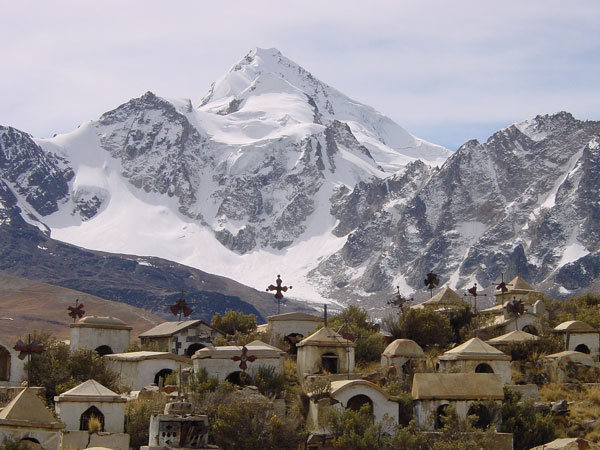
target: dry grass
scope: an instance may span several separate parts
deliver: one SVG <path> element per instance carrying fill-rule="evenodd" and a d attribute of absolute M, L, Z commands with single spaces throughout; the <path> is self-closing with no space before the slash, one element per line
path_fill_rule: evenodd
<path fill-rule="evenodd" d="M 88 421 L 88 431 L 91 433 L 97 433 L 101 431 L 102 431 L 102 425 L 100 419 L 94 416 L 91 416 Z"/>
<path fill-rule="evenodd" d="M 381 365 L 380 361 L 374 361 L 370 362 L 357 364 L 355 371 L 364 374 L 368 374 L 379 371 L 381 369 Z"/>
<path fill-rule="evenodd" d="M 570 389 L 562 383 L 558 383 L 554 382 L 543 385 L 539 390 L 539 397 L 541 401 L 546 402 L 554 402 L 564 400 L 571 401 L 575 401 L 580 400 L 582 393 L 575 390 Z"/>

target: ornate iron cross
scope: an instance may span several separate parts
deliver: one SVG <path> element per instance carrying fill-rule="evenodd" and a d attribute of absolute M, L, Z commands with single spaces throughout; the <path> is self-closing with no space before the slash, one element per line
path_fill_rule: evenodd
<path fill-rule="evenodd" d="M 404 306 L 407 302 L 411 302 L 414 300 L 413 298 L 407 299 L 403 297 L 400 293 L 400 290 L 398 285 L 397 288 L 397 292 L 396 296 L 392 299 L 387 301 L 387 305 L 399 307 L 402 312 L 404 307 Z"/>
<path fill-rule="evenodd" d="M 496 290 L 500 290 L 501 292 L 502 298 L 502 302 L 504 305 L 504 294 L 508 292 L 508 286 L 513 286 L 510 284 L 505 283 L 503 273 L 501 275 L 501 282 L 497 284 L 493 284 L 496 286 Z"/>
<path fill-rule="evenodd" d="M 80 304 L 78 299 L 76 299 L 75 306 L 68 306 L 67 310 L 69 311 L 68 314 L 73 320 L 75 323 L 77 319 L 82 317 L 85 313 L 84 306 L 84 304 Z"/>
<path fill-rule="evenodd" d="M 433 290 L 439 285 L 440 281 L 438 275 L 430 271 L 424 281 L 424 284 L 430 292 L 430 298 L 434 297 L 433 296 Z"/>
<path fill-rule="evenodd" d="M 174 305 L 170 305 L 170 310 L 174 315 L 179 316 L 179 322 L 182 318 L 182 313 L 186 317 L 190 315 L 193 311 L 187 304 L 183 297 L 184 291 L 182 290 L 180 297 Z"/>
<path fill-rule="evenodd" d="M 278 308 L 278 315 L 280 312 L 280 308 L 281 300 L 282 300 L 284 296 L 283 296 L 282 292 L 287 292 L 288 289 L 292 289 L 292 286 L 282 286 L 282 281 L 280 276 L 278 273 L 276 281 L 276 285 L 270 284 L 266 289 L 267 293 L 269 291 L 276 291 L 275 295 L 274 296 L 276 300 L 277 298 Z"/>
<path fill-rule="evenodd" d="M 478 295 L 477 288 L 477 283 L 474 283 L 474 284 L 471 288 L 467 289 L 467 294 L 463 294 L 466 296 L 472 296 L 474 299 L 474 310 L 476 314 L 477 312 L 477 298 L 479 294 Z"/>
<path fill-rule="evenodd" d="M 246 362 L 253 362 L 256 360 L 256 356 L 250 355 L 247 354 L 248 350 L 246 346 L 245 345 L 242 347 L 242 351 L 240 356 L 233 356 L 230 360 L 236 361 L 240 361 L 239 367 L 244 373 L 247 369 L 247 365 Z"/>

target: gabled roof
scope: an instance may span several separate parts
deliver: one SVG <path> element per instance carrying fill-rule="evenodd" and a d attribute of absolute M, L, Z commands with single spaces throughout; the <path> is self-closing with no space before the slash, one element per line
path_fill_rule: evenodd
<path fill-rule="evenodd" d="M 0 412 L 0 425 L 14 425 L 39 428 L 64 428 L 63 424 L 55 419 L 55 418 L 45 406 L 41 399 L 30 388 L 25 388 L 5 407 Z"/>
<path fill-rule="evenodd" d="M 510 356 L 506 355 L 497 349 L 486 343 L 479 338 L 475 337 L 460 345 L 446 352 L 438 358 L 441 360 L 464 360 L 468 359 L 487 360 L 510 360 Z"/>
<path fill-rule="evenodd" d="M 112 391 L 94 380 L 87 380 L 87 381 L 71 389 L 56 397 L 55 396 L 55 401 L 88 401 L 111 402 L 125 402 L 126 400 L 118 394 Z"/>
<path fill-rule="evenodd" d="M 190 327 L 195 326 L 202 324 L 222 334 L 223 333 L 202 320 L 198 319 L 199 320 L 190 320 L 178 322 L 164 322 L 144 332 L 139 335 L 140 338 L 147 337 L 168 337 L 178 333 Z"/>
<path fill-rule="evenodd" d="M 269 322 L 276 321 L 301 321 L 318 322 L 322 322 L 323 318 L 319 316 L 315 315 L 308 314 L 303 312 L 291 312 L 289 313 L 285 313 L 276 315 L 268 316 L 267 319 Z"/>
<path fill-rule="evenodd" d="M 415 341 L 408 339 L 396 339 L 385 348 L 383 355 L 390 357 L 401 356 L 409 358 L 426 358 L 423 350 Z"/>
<path fill-rule="evenodd" d="M 296 344 L 297 347 L 308 345 L 315 346 L 344 347 L 352 346 L 356 345 L 352 341 L 348 341 L 342 336 L 328 327 L 322 327 L 317 331 Z"/>
<path fill-rule="evenodd" d="M 413 400 L 499 400 L 504 398 L 503 388 L 500 374 L 478 373 L 414 373 L 412 389 Z"/>
<path fill-rule="evenodd" d="M 553 329 L 554 332 L 566 332 L 591 333 L 599 333 L 592 326 L 584 322 L 577 320 L 573 320 L 571 321 L 567 321 L 560 324 Z"/>
<path fill-rule="evenodd" d="M 102 357 L 108 360 L 136 362 L 145 360 L 160 359 L 168 359 L 182 362 L 187 364 L 191 364 L 189 358 L 180 355 L 176 355 L 170 352 L 140 351 L 136 352 L 118 353 L 105 355 Z"/>
<path fill-rule="evenodd" d="M 422 305 L 432 306 L 439 305 L 468 305 L 470 304 L 466 301 L 452 289 L 448 287 L 445 287 L 438 293 L 428 300 L 422 303 Z"/>
<path fill-rule="evenodd" d="M 539 340 L 539 337 L 523 331 L 515 330 L 505 334 L 488 340 L 487 343 L 492 344 L 506 344 L 510 343 L 519 342 L 532 341 Z"/>

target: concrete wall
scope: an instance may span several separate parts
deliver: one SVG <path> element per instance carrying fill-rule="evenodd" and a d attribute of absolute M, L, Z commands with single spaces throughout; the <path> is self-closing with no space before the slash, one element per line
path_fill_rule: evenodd
<path fill-rule="evenodd" d="M 12 346 L 5 342 L 0 340 L 0 346 L 7 350 L 10 356 L 10 361 L 9 380 L 5 381 L 0 381 L 0 384 L 19 384 L 26 379 L 26 375 L 24 367 L 25 363 L 25 360 L 21 360 L 17 357 L 19 353 L 13 349 L 14 343 Z"/>
<path fill-rule="evenodd" d="M 334 353 L 338 358 L 338 373 L 354 372 L 354 347 L 348 347 L 349 352 L 347 352 L 345 347 L 337 347 L 317 346 L 306 345 L 298 347 L 297 360 L 297 370 L 300 381 L 308 374 L 314 374 L 322 372 L 321 356 L 327 353 Z"/>
<path fill-rule="evenodd" d="M 37 440 L 41 445 L 44 450 L 59 450 L 60 446 L 60 434 L 59 430 L 50 431 L 25 427 L 11 426 L 0 426 L 0 446 L 4 440 L 11 442 L 18 442 L 24 438 L 32 438 Z"/>
<path fill-rule="evenodd" d="M 346 407 L 349 400 L 357 395 L 364 395 L 370 398 L 373 404 L 373 411 L 376 421 L 382 421 L 387 413 L 394 421 L 394 423 L 398 423 L 398 416 L 399 412 L 398 403 L 390 400 L 383 394 L 377 390 L 364 385 L 354 385 L 346 388 L 337 393 L 332 397 L 339 402 L 344 407 Z"/>
<path fill-rule="evenodd" d="M 387 367 L 391 366 L 395 367 L 398 375 L 404 375 L 404 370 L 403 366 L 410 359 L 413 369 L 417 372 L 425 370 L 426 364 L 426 359 L 424 358 L 409 358 L 398 356 L 391 358 L 382 354 L 380 362 L 382 367 Z"/>
<path fill-rule="evenodd" d="M 204 368 L 207 372 L 209 377 L 218 378 L 221 383 L 232 373 L 242 371 L 239 367 L 240 362 L 231 360 L 232 359 L 203 358 L 205 359 L 194 359 L 193 362 L 194 371 L 197 372 Z M 275 372 L 279 374 L 283 372 L 284 357 L 279 357 L 277 358 L 263 358 L 257 359 L 253 362 L 247 362 L 247 372 L 251 377 L 260 366 L 274 368 Z"/>
<path fill-rule="evenodd" d="M 475 370 L 478 365 L 484 363 L 490 365 L 495 374 L 499 374 L 501 377 L 503 385 L 512 383 L 512 378 L 510 361 L 496 360 L 439 360 L 439 372 L 446 373 L 475 373 Z"/>
<path fill-rule="evenodd" d="M 503 327 L 503 331 L 499 334 L 505 334 L 512 331 L 516 330 L 518 325 L 518 330 L 523 330 L 526 326 L 530 325 L 536 328 L 540 335 L 542 331 L 542 326 L 539 318 L 532 314 L 526 313 L 518 318 L 518 320 L 513 320 L 511 321 Z"/>
<path fill-rule="evenodd" d="M 107 329 L 91 327 L 70 327 L 70 349 L 75 350 L 81 348 L 87 348 L 93 350 L 101 346 L 106 345 L 110 347 L 114 353 L 123 353 L 130 343 L 130 330 Z"/>
<path fill-rule="evenodd" d="M 85 449 L 89 447 L 98 447 L 107 448 L 115 450 L 129 450 L 130 435 L 123 433 L 109 433 L 103 432 L 90 434 L 86 431 L 67 431 L 62 434 L 61 447 L 62 450 L 81 449 Z"/>
<path fill-rule="evenodd" d="M 290 320 L 288 321 L 269 321 L 269 328 L 274 336 L 276 335 L 283 337 L 295 333 L 300 334 L 305 338 L 317 330 L 318 327 L 323 326 L 319 322 L 311 321 L 298 321 Z"/>
<path fill-rule="evenodd" d="M 570 333 L 568 348 L 567 347 L 567 336 L 565 332 L 564 336 L 565 346 L 566 350 L 570 350 L 574 351 L 578 345 L 583 344 L 587 346 L 590 351 L 590 355 L 595 358 L 599 356 L 600 350 L 600 335 L 597 333 Z"/>
<path fill-rule="evenodd" d="M 435 430 L 435 421 L 437 414 L 437 409 L 442 405 L 453 405 L 460 420 L 466 420 L 469 409 L 474 403 L 478 403 L 480 401 L 472 400 L 414 400 L 414 419 L 418 427 L 424 430 Z M 501 401 L 494 401 L 500 411 Z M 498 416 L 496 425 L 499 425 L 501 418 L 499 413 Z M 481 401 L 481 403 L 486 403 L 489 401 Z"/>
<path fill-rule="evenodd" d="M 179 370 L 180 364 L 183 369 L 192 365 L 181 362 L 168 359 L 153 359 L 138 361 L 117 361 L 106 358 L 106 362 L 109 369 L 117 373 L 119 376 L 121 384 L 128 387 L 132 390 L 139 390 L 148 385 L 153 384 L 155 375 L 162 369 L 169 369 L 175 372 Z"/>
<path fill-rule="evenodd" d="M 105 425 L 103 431 L 111 433 L 124 433 L 124 428 L 125 406 L 125 402 L 79 402 L 59 401 L 55 403 L 55 409 L 62 422 L 64 422 L 68 431 L 76 431 L 80 430 L 80 418 L 83 413 L 93 405 L 100 410 L 104 416 Z"/>

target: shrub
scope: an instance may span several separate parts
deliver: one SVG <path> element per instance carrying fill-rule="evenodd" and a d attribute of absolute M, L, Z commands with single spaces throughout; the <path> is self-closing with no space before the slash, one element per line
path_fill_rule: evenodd
<path fill-rule="evenodd" d="M 397 316 L 390 316 L 383 321 L 384 326 L 392 335 L 396 339 L 400 338 L 411 339 L 418 343 L 420 346 L 425 348 L 433 346 L 445 347 L 453 340 L 454 334 L 448 318 L 443 315 L 428 308 L 421 309 L 408 309 L 404 313 Z"/>
<path fill-rule="evenodd" d="M 284 374 L 276 373 L 275 367 L 259 366 L 253 376 L 255 384 L 263 395 L 269 396 L 280 397 L 285 388 L 286 379 Z"/>
<path fill-rule="evenodd" d="M 131 401 L 126 404 L 125 415 L 125 430 L 130 436 L 130 446 L 133 448 L 138 448 L 143 445 L 147 445 L 149 440 L 149 425 L 151 415 L 156 414 L 163 413 L 166 402 L 166 398 L 161 395 L 157 395 L 150 398 L 139 398 Z"/>
<path fill-rule="evenodd" d="M 385 338 L 379 333 L 375 333 L 363 338 L 359 338 L 356 342 L 355 353 L 355 360 L 357 364 L 362 364 L 375 361 L 379 361 L 381 359 L 381 355 L 385 349 L 386 345 Z"/>
<path fill-rule="evenodd" d="M 223 317 L 218 312 L 213 316 L 211 321 L 211 325 L 228 335 L 235 335 L 237 332 L 242 333 L 248 333 L 255 330 L 257 326 L 256 317 L 254 314 L 245 314 L 240 311 L 228 310 Z"/>

